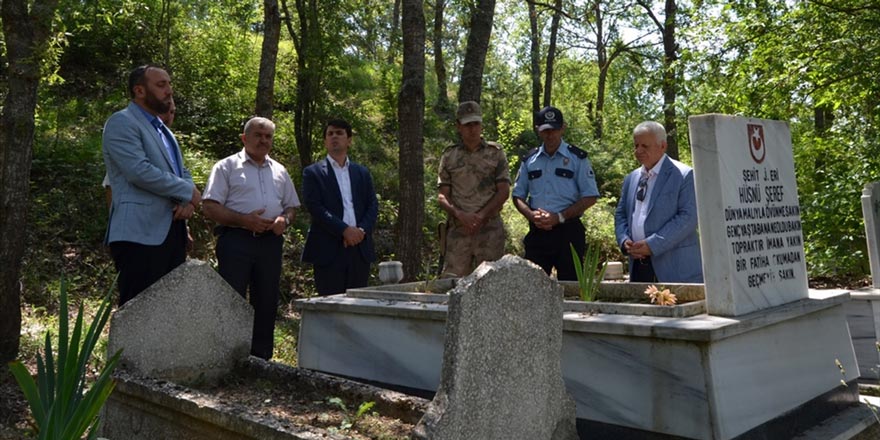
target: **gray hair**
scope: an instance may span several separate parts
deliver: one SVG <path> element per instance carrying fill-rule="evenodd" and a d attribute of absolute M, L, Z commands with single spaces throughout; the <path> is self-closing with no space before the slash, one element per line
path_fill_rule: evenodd
<path fill-rule="evenodd" d="M 658 144 L 665 142 L 667 138 L 667 134 L 664 127 L 657 122 L 653 121 L 646 121 L 639 124 L 634 128 L 633 132 L 633 136 L 642 135 L 640 134 L 649 133 L 653 134 L 655 139 Z"/>
<path fill-rule="evenodd" d="M 275 128 L 275 123 L 267 118 L 257 116 L 250 119 L 245 123 L 244 128 L 244 133 L 245 135 L 249 134 L 252 128 L 256 126 L 265 127 L 271 129 L 274 134 Z"/>

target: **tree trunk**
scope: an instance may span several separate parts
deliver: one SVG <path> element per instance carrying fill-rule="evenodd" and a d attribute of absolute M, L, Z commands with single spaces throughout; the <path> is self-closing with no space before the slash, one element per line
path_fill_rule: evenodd
<path fill-rule="evenodd" d="M 814 124 L 816 133 L 820 135 L 826 135 L 833 123 L 834 115 L 830 105 L 826 104 L 814 106 Z"/>
<path fill-rule="evenodd" d="M 34 113 L 37 101 L 37 90 L 40 79 L 40 65 L 50 33 L 57 0 L 35 0 L 28 12 L 29 0 L 3 0 L 0 7 L 8 68 L 6 74 L 8 87 L 0 120 L 0 196 L 3 205 L 0 211 L 0 289 L 0 364 L 4 365 L 18 356 L 21 325 L 21 291 L 19 278 L 25 247 L 30 175 L 35 125 Z"/>
<path fill-rule="evenodd" d="M 679 159 L 677 138 L 676 105 L 677 75 L 676 76 L 677 45 L 675 37 L 677 5 L 674 0 L 665 0 L 665 23 L 663 29 L 664 63 L 663 91 L 664 99 L 664 123 L 667 133 L 667 148 L 666 152 L 672 159 Z"/>
<path fill-rule="evenodd" d="M 674 0 L 665 0 L 665 17 L 662 23 L 652 11 L 650 1 L 646 0 L 637 0 L 637 2 L 646 12 L 658 29 L 661 35 L 664 51 L 663 68 L 662 89 L 664 100 L 664 125 L 667 132 L 667 148 L 666 152 L 672 159 L 678 159 L 678 155 L 676 112 L 676 101 L 677 79 L 675 63 L 677 59 L 677 45 L 675 37 L 677 6 Z"/>
<path fill-rule="evenodd" d="M 594 11 L 596 42 L 597 62 L 599 73 L 597 88 L 597 96 L 595 108 L 595 113 L 593 114 L 594 134 L 594 138 L 598 140 L 602 138 L 604 134 L 604 108 L 605 92 L 607 81 L 607 77 L 610 64 L 607 52 L 604 30 L 604 18 L 601 7 L 601 0 L 597 0 L 594 4 Z"/>
<path fill-rule="evenodd" d="M 537 9 L 533 1 L 528 1 L 530 25 L 530 60 L 531 64 L 532 104 L 532 113 L 536 113 L 540 110 L 541 88 L 540 51 L 540 44 L 539 31 L 537 17 Z"/>
<path fill-rule="evenodd" d="M 171 0 L 163 0 L 162 5 L 162 15 L 164 18 L 159 28 L 164 30 L 165 35 L 160 38 L 164 38 L 163 59 L 164 65 L 167 69 L 170 65 L 172 19 Z"/>
<path fill-rule="evenodd" d="M 299 32 L 295 31 L 292 24 L 292 19 L 285 0 L 281 0 L 281 5 L 285 15 L 285 23 L 294 43 L 297 54 L 296 94 L 294 108 L 294 135 L 301 166 L 304 168 L 312 163 L 312 139 L 313 115 L 320 86 L 321 68 L 320 60 L 323 36 L 319 19 L 317 0 L 295 0 L 296 11 L 298 16 Z"/>
<path fill-rule="evenodd" d="M 274 103 L 274 85 L 278 48 L 280 36 L 280 14 L 277 0 L 264 0 L 264 35 L 257 88 L 255 110 L 256 115 L 271 119 L 273 115 Z"/>
<path fill-rule="evenodd" d="M 405 280 L 410 281 L 414 280 L 422 273 L 421 262 L 422 229 L 424 218 L 424 180 L 423 143 L 425 90 L 425 21 L 422 0 L 402 0 L 403 61 L 402 82 L 398 102 L 399 142 L 400 205 L 398 219 L 398 250 L 405 272 Z"/>
<path fill-rule="evenodd" d="M 443 32 L 445 0 L 435 0 L 433 37 L 434 67 L 437 79 L 438 88 L 437 97 L 437 101 L 434 108 L 435 113 L 442 119 L 447 120 L 451 120 L 450 102 L 449 104 L 447 85 L 447 72 L 443 52 Z"/>
<path fill-rule="evenodd" d="M 495 5 L 496 0 L 478 0 L 476 6 L 472 11 L 467 44 L 459 92 L 459 102 L 470 101 L 481 102 L 482 77 L 492 29 Z"/>
<path fill-rule="evenodd" d="M 549 47 L 548 47 L 545 84 L 544 93 L 544 106 L 549 106 L 551 105 L 553 74 L 558 30 L 562 12 L 562 0 L 555 0 L 555 8 L 551 23 Z"/>

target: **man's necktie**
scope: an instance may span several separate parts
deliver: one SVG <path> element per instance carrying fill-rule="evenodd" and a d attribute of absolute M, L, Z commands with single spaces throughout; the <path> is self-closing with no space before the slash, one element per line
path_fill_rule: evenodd
<path fill-rule="evenodd" d="M 642 174 L 638 182 L 637 191 L 636 196 L 637 200 L 641 202 L 645 200 L 646 195 L 649 176 L 649 173 L 642 173 Z"/>
<path fill-rule="evenodd" d="M 172 141 L 172 137 L 166 126 L 158 118 L 154 118 L 151 123 L 157 130 L 169 156 L 174 170 L 177 176 L 182 176 L 180 165 L 177 160 L 176 148 Z"/>

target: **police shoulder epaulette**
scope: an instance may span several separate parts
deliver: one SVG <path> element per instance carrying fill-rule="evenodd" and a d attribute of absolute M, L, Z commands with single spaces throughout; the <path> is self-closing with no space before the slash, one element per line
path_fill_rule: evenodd
<path fill-rule="evenodd" d="M 584 159 L 588 157 L 588 153 L 585 151 L 573 145 L 569 144 L 568 149 L 571 153 L 582 159 Z"/>
<path fill-rule="evenodd" d="M 502 145 L 496 142 L 492 141 L 486 141 L 487 145 L 498 149 L 500 150 L 503 149 Z"/>
<path fill-rule="evenodd" d="M 539 149 L 540 148 L 536 147 L 534 148 L 533 148 L 527 152 L 520 156 L 522 161 L 526 160 L 537 153 Z"/>

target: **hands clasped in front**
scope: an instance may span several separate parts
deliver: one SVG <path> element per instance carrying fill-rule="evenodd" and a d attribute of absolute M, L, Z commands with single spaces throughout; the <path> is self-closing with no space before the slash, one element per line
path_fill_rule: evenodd
<path fill-rule="evenodd" d="M 456 217 L 464 229 L 465 235 L 473 235 L 479 232 L 486 223 L 487 221 L 484 215 L 477 212 L 473 213 L 465 212 L 461 210 L 456 210 Z"/>
<path fill-rule="evenodd" d="M 357 245 L 364 240 L 366 234 L 364 230 L 358 227 L 352 226 L 348 226 L 343 232 L 343 243 L 344 247 L 352 247 Z"/>
<path fill-rule="evenodd" d="M 531 212 L 531 216 L 530 221 L 536 225 L 539 229 L 546 230 L 550 230 L 559 223 L 559 219 L 557 214 L 549 212 L 543 209 L 539 209 Z"/>
<path fill-rule="evenodd" d="M 201 203 L 201 193 L 194 185 L 191 200 L 189 203 L 178 204 L 173 207 L 173 221 L 182 220 L 187 220 L 191 218 L 197 208 Z"/>
<path fill-rule="evenodd" d="M 645 240 L 641 240 L 636 242 L 628 239 L 624 241 L 624 248 L 627 253 L 635 259 L 643 259 L 648 257 L 652 255 L 652 252 L 649 246 Z"/>
<path fill-rule="evenodd" d="M 276 235 L 281 235 L 284 231 L 286 227 L 286 223 L 283 216 L 279 216 L 274 219 L 267 219 L 260 216 L 265 212 L 265 209 L 259 209 L 243 216 L 243 222 L 244 228 L 256 234 L 261 234 L 271 230 Z"/>

